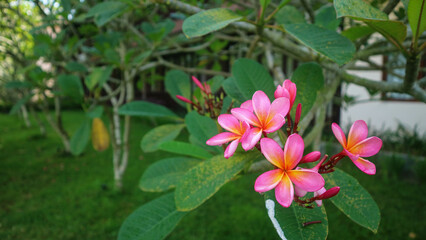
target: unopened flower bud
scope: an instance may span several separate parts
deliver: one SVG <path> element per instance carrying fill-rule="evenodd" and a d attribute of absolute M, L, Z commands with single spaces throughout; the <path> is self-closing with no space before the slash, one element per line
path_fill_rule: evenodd
<path fill-rule="evenodd" d="M 176 95 L 176 99 L 177 98 L 182 101 L 190 104 L 192 104 L 194 103 L 190 100 L 180 95 Z"/>
<path fill-rule="evenodd" d="M 322 154 L 318 151 L 313 151 L 315 152 L 312 152 L 306 155 L 301 159 L 300 163 L 305 163 L 314 162 L 320 159 L 321 155 Z"/>
<path fill-rule="evenodd" d="M 192 79 L 195 84 L 204 92 L 205 92 L 205 89 L 199 80 L 194 76 L 192 76 Z"/>
<path fill-rule="evenodd" d="M 332 197 L 333 197 L 339 193 L 340 189 L 339 185 L 334 187 L 329 189 L 320 195 L 316 196 L 315 199 L 319 200 L 328 199 Z"/>
<path fill-rule="evenodd" d="M 295 117 L 295 124 L 298 124 L 300 120 L 301 117 L 302 107 L 300 103 L 297 105 Z"/>

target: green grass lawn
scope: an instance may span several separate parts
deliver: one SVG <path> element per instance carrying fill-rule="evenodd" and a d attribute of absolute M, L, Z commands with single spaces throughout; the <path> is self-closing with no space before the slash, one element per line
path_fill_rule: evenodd
<path fill-rule="evenodd" d="M 97 154 L 90 145 L 81 157 L 66 156 L 61 153 L 62 146 L 59 138 L 50 130 L 47 137 L 39 137 L 38 127 L 25 128 L 17 117 L 2 114 L 0 120 L 0 239 L 116 239 L 121 224 L 127 216 L 139 206 L 161 195 L 143 192 L 138 189 L 138 181 L 145 169 L 154 161 L 172 155 L 162 152 L 146 154 L 141 151 L 139 145 L 141 138 L 152 126 L 151 120 L 133 119 L 131 135 L 132 147 L 128 169 L 124 178 L 124 188 L 122 192 L 118 192 L 113 189 L 113 179 L 111 149 Z M 346 158 L 341 165 L 343 169 L 356 177 L 360 182 L 372 195 L 380 207 L 382 216 L 379 231 L 376 235 L 352 222 L 335 208 L 330 202 L 325 201 L 329 222 L 329 239 L 408 239 L 413 236 L 417 239 L 426 239 L 426 198 L 421 194 L 426 192 L 426 186 L 408 172 L 395 173 L 384 171 L 386 159 L 382 159 L 378 156 L 372 160 L 377 163 L 378 174 L 374 176 L 365 175 L 354 167 Z M 186 216 L 167 239 L 278 239 L 265 211 L 263 197 L 253 190 L 253 185 L 258 173 L 236 179 L 225 186 L 213 197 L 200 207 Z M 64 124 L 71 134 L 76 130 L 83 119 L 83 115 L 75 112 L 64 112 Z"/>

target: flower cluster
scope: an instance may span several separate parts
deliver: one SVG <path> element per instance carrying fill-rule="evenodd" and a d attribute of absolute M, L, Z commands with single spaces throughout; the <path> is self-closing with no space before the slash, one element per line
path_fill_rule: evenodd
<path fill-rule="evenodd" d="M 274 189 L 277 201 L 284 207 L 289 207 L 293 201 L 304 207 L 312 208 L 314 202 L 321 207 L 322 200 L 335 196 L 341 189 L 337 186 L 328 189 L 324 189 L 325 181 L 321 174 L 333 172 L 336 164 L 347 155 L 361 171 L 370 174 L 375 174 L 375 165 L 364 158 L 377 154 L 382 145 L 382 141 L 376 137 L 367 138 L 368 128 L 364 121 L 360 120 L 355 122 L 351 128 L 347 139 L 341 128 L 333 122 L 332 129 L 339 143 L 343 146 L 343 150 L 329 158 L 325 154 L 321 159 L 321 152 L 315 151 L 304 155 L 304 140 L 298 133 L 298 125 L 301 115 L 301 104 L 297 105 L 294 123 L 289 113 L 295 102 L 297 90 L 295 83 L 287 79 L 282 85 L 278 86 L 274 94 L 275 99 L 271 102 L 267 95 L 262 91 L 257 91 L 253 94 L 252 99 L 242 103 L 240 107 L 230 109 L 230 113 L 219 115 L 217 120 L 219 125 L 226 130 L 210 138 L 205 144 L 210 145 L 223 145 L 229 143 L 224 152 L 224 158 L 232 157 L 239 145 L 246 151 L 257 148 L 271 165 L 275 168 L 262 174 L 255 180 L 254 190 L 261 193 Z M 272 138 L 267 136 L 278 131 L 287 136 L 287 141 L 283 142 L 284 148 Z M 318 162 L 313 168 L 300 167 L 301 164 Z M 309 192 L 313 192 L 313 197 L 306 199 L 301 199 Z M 194 81 L 202 90 L 207 87 L 194 80 Z M 187 101 L 195 106 L 193 102 Z M 207 95 L 208 91 L 204 91 Z"/>

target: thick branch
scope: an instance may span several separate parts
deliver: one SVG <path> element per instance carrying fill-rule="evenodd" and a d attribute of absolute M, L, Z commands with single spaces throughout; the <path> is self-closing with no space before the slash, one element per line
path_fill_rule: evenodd
<path fill-rule="evenodd" d="M 382 11 L 387 14 L 391 13 L 396 6 L 400 1 L 401 0 L 390 0 L 386 6 L 384 7 Z"/>

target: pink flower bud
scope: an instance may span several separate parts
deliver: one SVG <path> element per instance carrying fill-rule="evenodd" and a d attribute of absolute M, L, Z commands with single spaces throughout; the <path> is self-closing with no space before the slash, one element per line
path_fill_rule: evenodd
<path fill-rule="evenodd" d="M 301 104 L 299 103 L 297 106 L 296 110 L 295 119 L 295 124 L 298 124 L 300 120 L 302 108 Z"/>
<path fill-rule="evenodd" d="M 177 98 L 182 101 L 190 104 L 192 104 L 194 103 L 190 100 L 180 95 L 176 95 L 176 99 Z"/>
<path fill-rule="evenodd" d="M 209 86 L 206 82 L 204 85 L 205 93 L 207 94 L 211 94 L 211 89 L 210 84 Z"/>
<path fill-rule="evenodd" d="M 300 163 L 305 163 L 314 162 L 320 159 L 321 155 L 322 154 L 318 151 L 313 151 L 315 152 L 312 152 L 306 155 L 301 159 Z"/>
<path fill-rule="evenodd" d="M 204 92 L 205 92 L 205 90 L 203 86 L 199 80 L 194 76 L 192 76 L 192 79 L 195 84 Z"/>
<path fill-rule="evenodd" d="M 340 189 L 340 188 L 341 187 L 337 186 L 335 187 L 334 187 L 330 189 L 329 189 L 320 195 L 316 196 L 315 199 L 319 200 L 328 199 L 332 197 L 333 197 L 339 193 Z"/>

